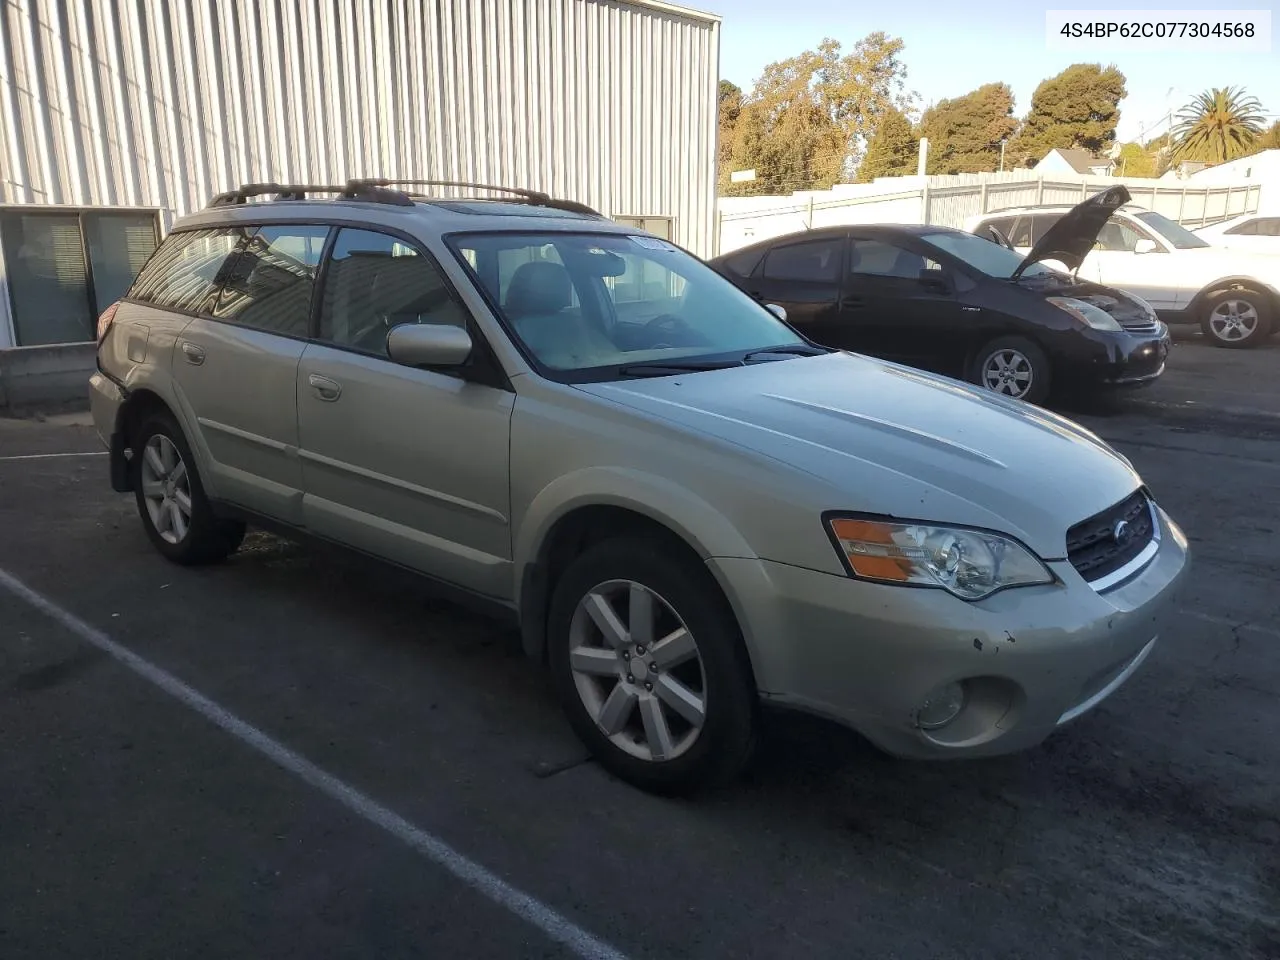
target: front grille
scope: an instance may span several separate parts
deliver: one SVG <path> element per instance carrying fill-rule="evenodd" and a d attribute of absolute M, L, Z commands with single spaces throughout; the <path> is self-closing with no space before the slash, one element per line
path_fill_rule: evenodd
<path fill-rule="evenodd" d="M 1155 333 L 1158 329 L 1158 322 L 1144 318 L 1143 319 L 1123 320 L 1119 321 L 1121 327 L 1126 331 L 1134 333 Z"/>
<path fill-rule="evenodd" d="M 1095 582 L 1117 571 L 1135 558 L 1149 545 L 1156 534 L 1150 501 L 1144 491 L 1139 490 L 1121 502 L 1070 528 L 1067 535 L 1067 555 L 1070 562 L 1086 581 Z"/>

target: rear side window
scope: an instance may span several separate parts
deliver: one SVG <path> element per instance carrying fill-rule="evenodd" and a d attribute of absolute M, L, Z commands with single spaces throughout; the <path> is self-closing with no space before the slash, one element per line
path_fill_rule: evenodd
<path fill-rule="evenodd" d="M 184 231 L 170 234 L 143 268 L 129 291 L 128 296 L 160 307 L 195 312 L 209 311 L 213 306 L 217 295 L 220 273 L 246 232 L 243 227 Z"/>
<path fill-rule="evenodd" d="M 1225 231 L 1226 235 L 1259 236 L 1266 236 L 1273 237 L 1280 236 L 1280 218 L 1256 218 Z"/>
<path fill-rule="evenodd" d="M 838 282 L 841 266 L 841 240 L 815 241 L 776 247 L 769 251 L 765 260 L 764 277 L 768 279 L 815 282 Z"/>
<path fill-rule="evenodd" d="M 320 319 L 320 339 L 336 345 L 385 356 L 387 335 L 393 327 L 406 323 L 431 323 L 466 327 L 466 309 L 455 299 L 435 261 L 404 242 L 387 234 L 357 229 L 341 229 L 335 242 L 325 276 Z"/>
<path fill-rule="evenodd" d="M 1015 217 L 1000 217 L 984 221 L 977 232 L 986 237 L 990 228 L 993 228 L 1001 233 L 1004 237 L 1009 238 L 1014 228 L 1017 218 Z"/>
<path fill-rule="evenodd" d="M 262 226 L 248 239 L 230 268 L 224 271 L 222 287 L 213 314 L 218 319 L 256 329 L 296 337 L 307 337 L 311 303 L 317 269 L 328 233 L 328 227 L 304 225 Z"/>
<path fill-rule="evenodd" d="M 760 263 L 766 251 L 762 249 L 753 249 L 726 256 L 722 261 L 723 266 L 733 273 L 740 277 L 746 278 L 750 277 Z"/>

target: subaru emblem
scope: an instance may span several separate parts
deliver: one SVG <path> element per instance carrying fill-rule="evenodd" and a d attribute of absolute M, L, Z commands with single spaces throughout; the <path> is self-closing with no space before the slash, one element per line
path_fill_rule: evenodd
<path fill-rule="evenodd" d="M 1116 522 L 1112 530 L 1112 537 L 1117 544 L 1123 546 L 1128 542 L 1132 535 L 1129 523 L 1123 519 Z"/>

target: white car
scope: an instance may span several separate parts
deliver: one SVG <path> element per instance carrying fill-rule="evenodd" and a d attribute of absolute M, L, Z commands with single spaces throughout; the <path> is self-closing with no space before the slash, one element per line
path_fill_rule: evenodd
<path fill-rule="evenodd" d="M 1042 261 L 1057 260 L 1088 280 L 1129 292 L 1147 301 L 1168 324 L 1197 323 L 1214 344 L 1229 347 L 1250 347 L 1258 345 L 1280 326 L 1280 256 L 1218 247 L 1159 213 L 1127 204 L 1117 207 L 1094 241 L 1090 236 L 1059 257 L 1042 251 Z M 966 230 L 1007 244 L 1025 255 L 1072 206 L 1057 205 L 1007 209 L 972 217 L 964 223 Z M 1118 185 L 1112 189 L 1127 200 L 1127 190 Z"/>
<path fill-rule="evenodd" d="M 1280 254 L 1280 215 L 1268 216 L 1255 214 L 1242 215 L 1219 223 L 1197 229 L 1195 233 L 1213 246 L 1262 253 Z"/>

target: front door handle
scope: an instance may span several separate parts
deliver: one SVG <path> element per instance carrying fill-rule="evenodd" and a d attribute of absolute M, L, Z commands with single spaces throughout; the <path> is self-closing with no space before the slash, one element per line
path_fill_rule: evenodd
<path fill-rule="evenodd" d="M 181 351 L 184 359 L 189 363 L 193 365 L 201 365 L 205 362 L 206 356 L 205 350 L 201 347 L 193 343 L 186 341 L 181 341 Z"/>
<path fill-rule="evenodd" d="M 309 384 L 315 396 L 322 401 L 331 402 L 338 400 L 341 395 L 342 388 L 338 382 L 316 374 L 310 374 L 308 380 Z"/>

